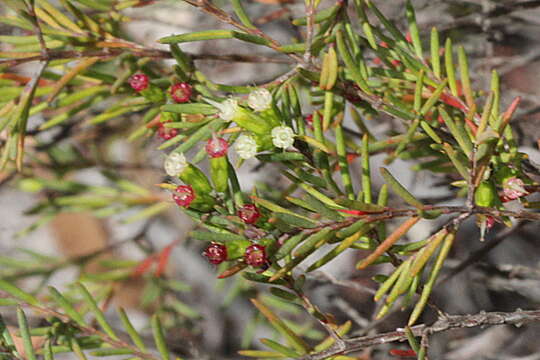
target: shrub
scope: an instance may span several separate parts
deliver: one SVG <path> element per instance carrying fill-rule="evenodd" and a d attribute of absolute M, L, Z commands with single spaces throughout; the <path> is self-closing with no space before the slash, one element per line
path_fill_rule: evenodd
<path fill-rule="evenodd" d="M 257 27 L 240 0 L 219 7 L 207 0 L 185 2 L 230 26 L 226 29 L 207 29 L 159 38 L 170 50 L 148 48 L 129 40 L 122 30 L 125 8 L 153 3 L 140 0 L 61 0 L 58 4 L 44 0 L 8 0 L 9 14 L 0 20 L 12 28 L 12 34 L 1 37 L 10 50 L 1 53 L 0 163 L 5 179 L 26 191 L 40 194 L 29 213 L 40 216 L 32 230 L 64 212 L 88 211 L 100 217 L 120 216 L 124 222 L 152 222 L 167 210 L 182 211 L 197 224 L 188 239 L 203 241 L 204 255 L 216 267 L 218 279 L 234 278 L 237 285 L 228 291 L 228 301 L 238 295 L 249 297 L 260 313 L 247 325 L 245 347 L 249 347 L 256 322 L 263 319 L 278 335 L 261 341 L 269 350 L 240 350 L 245 357 L 338 358 L 384 342 L 409 340 L 410 350 L 393 350 L 392 354 L 425 358 L 429 335 L 453 328 L 520 323 L 540 318 L 536 311 L 455 316 L 441 314 L 433 325 L 416 326 L 425 309 L 454 243 L 467 219 L 476 219 L 480 240 L 495 225 L 502 237 L 523 222 L 539 221 L 538 203 L 530 200 L 540 187 L 531 177 L 527 154 L 520 152 L 510 124 L 521 98 L 502 109 L 498 72 L 494 71 L 488 89 L 474 89 L 464 48 L 447 37 L 443 43 L 434 27 L 428 40 L 421 38 L 411 3 L 406 4 L 407 29 L 403 31 L 384 15 L 372 0 L 338 1 L 323 9 L 318 1 L 306 0 L 305 16 L 290 21 L 303 38 L 284 45 Z M 189 287 L 165 273 L 177 240 L 157 251 L 143 245 L 136 236 L 125 243 L 137 243 L 146 254 L 142 262 L 111 259 L 99 275 L 81 271 L 77 280 L 60 292 L 52 286 L 42 291 L 53 273 L 71 264 L 83 265 L 101 255 L 101 251 L 73 260 L 53 260 L 30 251 L 31 262 L 5 258 L 0 288 L 5 294 L 1 305 L 17 307 L 18 332 L 9 332 L 2 321 L 0 347 L 6 356 L 51 359 L 61 352 L 98 356 L 123 355 L 145 359 L 169 358 L 187 352 L 172 349 L 178 328 L 189 329 L 201 316 L 178 295 Z M 314 302 L 307 290 L 315 274 L 323 274 L 329 283 L 341 284 L 320 269 L 352 249 L 363 255 L 355 268 L 379 283 L 373 297 L 378 303 L 375 319 L 382 319 L 400 307 L 409 315 L 398 330 L 373 336 L 348 337 L 352 319 L 337 319 Z M 163 180 L 156 189 L 146 188 L 120 170 L 130 163 L 114 161 L 104 148 L 115 139 L 126 139 L 149 155 L 155 134 L 164 141 L 157 147 L 165 153 Z M 196 66 L 205 56 L 224 61 L 281 63 L 287 69 L 281 76 L 256 86 L 219 84 L 204 75 Z M 154 343 L 149 345 L 120 308 L 113 318 L 104 312 L 116 285 L 142 275 L 147 286 L 145 301 L 153 304 L 150 326 Z M 450 196 L 452 204 L 415 196 L 387 166 L 399 159 L 415 162 L 415 170 L 430 174 Z M 218 39 L 245 42 L 254 49 L 264 48 L 273 55 L 187 54 L 179 44 Z M 252 164 L 278 174 L 282 186 L 260 184 L 251 189 L 241 187 L 241 171 Z M 102 186 L 72 177 L 79 169 L 100 166 L 108 182 Z M 417 240 L 407 234 L 421 221 L 435 228 L 431 235 Z M 303 308 L 317 330 L 307 331 L 291 303 Z M 31 78 L 18 75 L 18 66 L 31 63 L 37 66 Z M 19 280 L 36 276 L 43 281 L 35 288 L 18 285 Z M 26 316 L 40 314 L 40 324 L 32 329 Z M 374 156 L 384 154 L 384 166 L 374 170 Z M 80 147 L 89 147 L 89 137 L 99 146 L 85 155 Z M 381 131 L 376 125 L 384 122 L 395 124 L 390 131 Z M 174 59 L 174 66 L 165 65 L 163 59 Z M 517 206 L 504 207 L 512 200 Z"/>

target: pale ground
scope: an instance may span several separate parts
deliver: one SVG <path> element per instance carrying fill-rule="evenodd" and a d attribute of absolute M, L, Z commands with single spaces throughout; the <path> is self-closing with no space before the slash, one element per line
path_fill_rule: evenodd
<path fill-rule="evenodd" d="M 5 254 L 10 254 L 15 247 L 26 247 L 45 254 L 55 255 L 72 254 L 80 250 L 80 241 L 86 241 L 89 248 L 124 239 L 138 231 L 137 225 L 123 226 L 115 218 L 105 222 L 106 232 L 100 232 L 101 225 L 86 219 L 88 227 L 93 229 L 85 233 L 75 227 L 66 233 L 60 243 L 57 238 L 58 232 L 47 225 L 20 239 L 13 238 L 16 233 L 32 223 L 35 219 L 21 214 L 35 203 L 33 196 L 11 189 L 3 188 L 0 193 L 0 250 Z M 197 308 L 202 311 L 205 318 L 205 342 L 208 349 L 219 349 L 227 332 L 227 325 L 219 308 L 222 299 L 215 292 L 214 271 L 199 254 L 200 248 L 193 246 L 180 246 L 173 251 L 170 273 L 193 285 L 199 301 Z M 153 40 L 163 36 L 199 29 L 208 29 L 217 26 L 213 20 L 195 13 L 187 6 L 171 1 L 151 7 L 139 9 L 130 13 L 135 19 L 126 28 L 136 40 L 150 45 L 157 46 Z M 265 81 L 283 72 L 283 65 L 236 65 L 231 67 L 222 63 L 210 63 L 202 67 L 203 71 L 213 79 L 230 84 L 238 84 L 252 81 L 262 74 Z M 163 247 L 178 237 L 190 225 L 178 212 L 174 212 L 153 228 L 148 235 L 157 248 Z M 406 186 L 411 188 L 414 193 L 423 196 L 441 195 L 440 190 L 432 187 L 432 180 L 422 175 L 416 175 L 409 171 L 410 164 L 402 161 L 397 161 L 388 168 Z M 482 351 L 487 344 L 499 349 L 492 343 L 512 336 L 507 328 L 501 327 L 485 332 L 475 340 L 478 344 L 471 342 L 467 345 L 474 348 L 462 347 L 446 359 L 466 359 L 460 350 L 472 359 L 476 351 Z M 484 291 L 480 291 L 476 300 L 464 296 L 462 301 L 449 303 L 447 310 L 461 313 L 475 310 L 479 304 L 489 304 Z M 332 262 L 325 267 L 325 271 L 339 278 L 348 275 L 355 258 L 351 251 L 349 256 L 342 256 L 339 261 Z M 517 248 L 509 245 L 498 249 L 493 255 L 506 262 L 521 261 L 527 252 L 527 247 Z M 188 51 L 195 52 L 211 50 L 215 52 L 232 52 L 226 43 L 207 45 L 196 43 L 184 47 Z M 251 166 L 244 166 L 240 179 L 244 189 L 250 189 L 256 179 L 264 179 L 267 174 L 250 172 Z M 462 279 L 449 283 L 449 291 L 458 294 L 470 293 L 474 285 L 468 279 Z M 239 303 L 233 307 L 230 319 L 234 319 L 239 327 L 248 320 L 247 305 Z M 432 229 L 430 223 L 424 222 L 412 230 L 410 240 L 419 240 L 429 234 Z M 52 284 L 59 287 L 76 274 L 74 270 L 65 270 L 54 276 Z M 270 33 L 278 39 L 286 39 L 288 30 L 274 26 L 269 29 Z M 141 254 L 133 247 L 124 247 L 121 252 L 126 257 L 141 258 Z M 530 146 L 523 149 L 535 162 L 540 163 L 540 152 Z M 144 323 L 145 315 L 134 307 L 130 311 L 140 325 Z M 234 51 L 249 53 L 250 47 L 236 42 Z M 326 291 L 320 291 L 315 298 L 324 304 L 328 301 Z M 382 157 L 374 157 L 372 166 L 375 170 L 382 165 Z M 537 99 L 537 86 L 531 86 L 527 90 L 531 90 L 530 98 Z M 429 18 L 429 9 L 418 19 L 421 23 Z M 383 124 L 374 128 L 381 134 L 387 128 Z M 379 185 L 383 182 L 374 169 L 374 178 Z M 118 150 L 130 152 L 123 143 L 119 145 Z M 123 300 L 135 302 L 136 297 Z M 69 246 L 70 240 L 78 239 Z M 532 266 L 537 262 L 529 259 Z"/>

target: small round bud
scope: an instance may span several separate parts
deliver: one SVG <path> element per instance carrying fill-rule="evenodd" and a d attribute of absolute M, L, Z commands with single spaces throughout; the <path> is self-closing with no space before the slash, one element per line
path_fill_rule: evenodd
<path fill-rule="evenodd" d="M 164 168 L 166 173 L 170 176 L 179 176 L 188 165 L 187 161 L 185 157 L 182 153 L 172 152 L 167 157 L 164 162 Z"/>
<path fill-rule="evenodd" d="M 178 129 L 174 128 L 168 128 L 164 126 L 164 123 L 160 123 L 157 132 L 158 136 L 164 140 L 169 140 L 173 138 L 178 135 Z"/>
<path fill-rule="evenodd" d="M 171 87 L 170 92 L 171 96 L 176 103 L 184 103 L 189 101 L 192 94 L 192 86 L 187 83 L 176 83 Z"/>
<path fill-rule="evenodd" d="M 248 97 L 248 106 L 256 111 L 263 111 L 267 109 L 271 106 L 272 99 L 272 95 L 267 89 L 263 88 L 258 88 L 250 93 Z"/>
<path fill-rule="evenodd" d="M 244 223 L 249 224 L 253 224 L 257 222 L 261 215 L 257 207 L 253 204 L 247 204 L 243 206 L 237 211 L 237 214 Z"/>
<path fill-rule="evenodd" d="M 491 216 L 487 216 L 486 221 L 486 227 L 487 229 L 491 229 L 494 225 L 496 222 L 495 218 Z"/>
<path fill-rule="evenodd" d="M 305 122 L 308 128 L 313 131 L 314 129 L 313 122 L 314 116 L 313 114 L 309 114 L 305 116 Z M 319 116 L 319 118 L 321 122 L 323 121 L 323 117 L 321 116 Z"/>
<path fill-rule="evenodd" d="M 226 247 L 222 244 L 216 243 L 212 243 L 204 250 L 203 254 L 208 260 L 211 263 L 215 265 L 219 264 L 227 260 L 227 251 Z"/>
<path fill-rule="evenodd" d="M 273 144 L 277 147 L 282 148 L 287 148 L 293 145 L 294 141 L 294 132 L 290 127 L 286 126 L 279 126 L 272 129 L 271 133 L 272 139 Z"/>
<path fill-rule="evenodd" d="M 255 156 L 257 152 L 257 144 L 254 138 L 248 135 L 242 134 L 237 139 L 234 146 L 235 150 L 240 158 L 245 159 L 249 159 Z"/>
<path fill-rule="evenodd" d="M 145 74 L 135 74 L 130 77 L 128 81 L 130 86 L 136 91 L 139 92 L 144 90 L 148 87 L 149 81 L 149 77 Z"/>
<path fill-rule="evenodd" d="M 178 206 L 185 207 L 185 208 L 189 207 L 191 203 L 195 198 L 195 193 L 193 189 L 190 185 L 181 185 L 176 188 L 175 192 L 172 197 Z"/>
<path fill-rule="evenodd" d="M 206 151 L 210 158 L 215 158 L 225 156 L 228 150 L 228 143 L 225 139 L 216 137 L 211 137 L 208 141 L 205 147 Z"/>
<path fill-rule="evenodd" d="M 512 177 L 504 181 L 503 186 L 503 193 L 506 199 L 513 200 L 517 199 L 528 194 L 528 193 L 524 187 L 524 181 L 516 177 Z"/>
<path fill-rule="evenodd" d="M 268 263 L 268 259 L 266 255 L 265 247 L 261 245 L 257 244 L 253 244 L 247 247 L 244 255 L 244 259 L 245 263 L 251 266 L 256 267 L 262 267 Z"/>

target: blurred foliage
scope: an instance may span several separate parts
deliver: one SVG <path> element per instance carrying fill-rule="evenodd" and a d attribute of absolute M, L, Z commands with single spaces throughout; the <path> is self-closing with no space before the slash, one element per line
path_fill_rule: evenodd
<path fill-rule="evenodd" d="M 16 174 L 19 189 L 41 195 L 29 213 L 41 217 L 30 231 L 63 212 L 88 211 L 99 217 L 118 215 L 126 222 L 149 221 L 174 205 L 167 192 L 197 224 L 189 238 L 217 244 L 225 251 L 218 270 L 221 279 L 241 273 L 223 301 L 228 305 L 237 295 L 250 296 L 259 313 L 247 327 L 243 345 L 250 348 L 255 326 L 264 321 L 277 336 L 260 340 L 269 350 L 241 350 L 241 355 L 258 358 L 296 358 L 309 354 L 322 354 L 350 330 L 351 321 L 340 324 L 313 304 L 304 292 L 305 277 L 350 249 L 368 250 L 371 254 L 356 264 L 359 269 L 386 262 L 394 265 L 393 273 L 374 276 L 380 285 L 374 299 L 382 303 L 377 317 L 382 317 L 399 304 L 404 310 L 413 305 L 408 325 L 416 324 L 425 307 L 461 224 L 469 217 L 476 217 L 482 236 L 496 221 L 512 227 L 512 219 L 539 220 L 538 212 L 505 210 L 502 202 L 516 200 L 528 205 L 527 197 L 539 188 L 522 168 L 528 156 L 519 152 L 509 123 L 521 99 L 517 98 L 508 109 L 501 109 L 499 77 L 494 70 L 489 89 L 473 89 L 466 51 L 433 29 L 427 38 L 421 37 L 411 3 L 405 8 L 408 27 L 404 32 L 383 15 L 372 0 L 351 0 L 349 13 L 343 1 L 323 9 L 316 0 L 306 0 L 306 17 L 291 20 L 304 37 L 283 45 L 257 28 L 239 0 L 220 8 L 207 1 L 185 1 L 235 28 L 211 29 L 164 37 L 158 41 L 171 47 L 169 51 L 146 48 L 127 39 L 121 25 L 128 19 L 122 10 L 151 3 L 143 0 L 61 0 L 58 4 L 44 0 L 8 0 L 9 11 L 0 21 L 14 30 L 0 39 L 5 44 L 0 56 L 0 167 L 7 174 Z M 191 290 L 188 285 L 163 275 L 175 242 L 157 252 L 143 249 L 148 256 L 141 262 L 106 260 L 101 273 L 89 274 L 81 267 L 98 254 L 68 261 L 26 252 L 27 259 L 2 258 L 0 289 L 9 295 L 1 299 L 2 305 L 15 306 L 23 349 L 16 346 L 2 319 L 0 347 L 4 353 L 19 358 L 53 358 L 56 353 L 73 352 L 79 357 L 122 355 L 144 359 L 170 359 L 165 333 L 178 326 L 193 326 L 202 315 L 179 299 L 178 293 Z M 271 49 L 289 68 L 283 76 L 259 86 L 231 86 L 214 83 L 197 68 L 193 54 L 185 53 L 179 43 L 225 39 Z M 152 190 L 124 177 L 122 166 L 107 155 L 112 139 L 126 139 L 142 149 L 152 147 L 155 134 L 166 140 L 157 148 L 168 152 L 165 166 L 168 178 Z M 386 167 L 379 169 L 386 185 L 377 189 L 372 182 L 371 156 L 385 153 L 387 166 L 397 159 L 415 160 L 414 170 L 434 174 L 463 205 L 459 206 L 433 205 L 416 198 Z M 154 311 L 151 321 L 152 345 L 137 332 L 121 308 L 117 313 L 125 339 L 104 313 L 115 284 L 141 275 L 146 282 L 142 303 Z M 237 170 L 252 156 L 263 166 L 274 166 L 284 179 L 284 189 L 262 184 L 250 190 L 240 188 Z M 52 273 L 72 264 L 81 266 L 80 280 L 61 291 L 45 286 Z M 407 232 L 420 220 L 437 221 L 438 230 L 422 241 L 406 241 Z M 73 177 L 79 169 L 102 168 L 103 185 Z M 381 136 L 372 132 L 378 118 L 399 122 L 398 131 Z M 20 279 L 41 276 L 41 285 L 28 292 L 14 284 Z M 230 152 L 208 156 L 215 140 L 225 139 Z M 37 65 L 31 77 L 19 75 L 16 66 L 32 62 Z M 44 315 L 40 327 L 32 328 L 26 318 L 29 311 Z M 410 345 L 423 359 L 426 344 L 418 345 L 410 334 Z M 268 59 L 238 55 L 234 60 L 264 62 Z M 34 336 L 45 336 L 45 345 L 37 348 L 31 344 Z M 133 85 L 134 74 L 148 80 L 140 89 Z M 257 213 L 253 221 L 245 219 L 246 204 Z M 177 63 L 169 69 L 159 59 L 172 58 Z M 311 316 L 306 323 L 297 312 L 304 308 Z M 270 296 L 254 283 L 268 284 Z M 205 161 L 209 164 L 209 175 L 199 169 Z M 156 170 L 150 165 L 132 171 Z M 177 190 L 190 188 L 187 198 Z M 327 334 L 313 328 L 316 322 Z M 311 256 L 319 249 L 321 257 Z"/>

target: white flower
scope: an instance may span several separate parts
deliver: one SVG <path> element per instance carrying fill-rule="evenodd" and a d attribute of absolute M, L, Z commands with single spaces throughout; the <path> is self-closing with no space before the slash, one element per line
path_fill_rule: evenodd
<path fill-rule="evenodd" d="M 271 104 L 272 100 L 272 95 L 267 89 L 263 88 L 258 88 L 250 93 L 248 97 L 248 103 L 249 107 L 250 107 L 256 111 L 263 111 L 269 108 Z"/>
<path fill-rule="evenodd" d="M 188 165 L 184 154 L 176 152 L 171 152 L 167 157 L 164 162 L 164 168 L 166 172 L 169 176 L 179 176 Z"/>
<path fill-rule="evenodd" d="M 221 103 L 208 99 L 203 99 L 215 107 L 219 110 L 220 110 L 219 115 L 220 118 L 226 121 L 231 121 L 234 117 L 238 108 L 238 104 L 237 100 L 233 99 L 228 99 L 224 101 Z"/>
<path fill-rule="evenodd" d="M 286 126 L 279 126 L 272 129 L 271 134 L 273 143 L 276 147 L 283 148 L 287 148 L 293 145 L 294 141 L 294 135 L 295 135 L 293 131 L 290 127 Z"/>
<path fill-rule="evenodd" d="M 244 159 L 248 159 L 254 157 L 257 152 L 257 144 L 254 138 L 248 135 L 243 134 L 238 137 L 235 143 L 234 147 L 240 158 Z"/>

